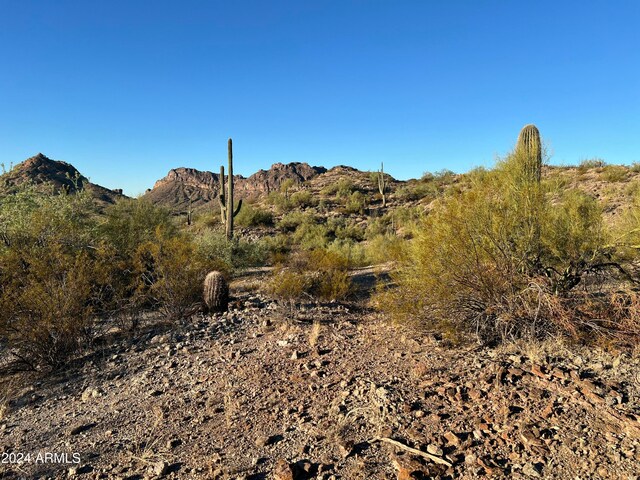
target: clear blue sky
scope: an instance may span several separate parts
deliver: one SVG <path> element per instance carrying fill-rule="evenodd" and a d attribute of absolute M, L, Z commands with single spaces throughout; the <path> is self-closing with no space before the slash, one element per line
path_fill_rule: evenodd
<path fill-rule="evenodd" d="M 489 165 L 512 147 L 522 125 L 535 122 L 549 144 L 555 163 L 574 163 L 597 155 L 612 163 L 640 162 L 640 1 L 372 1 L 335 0 L 241 1 L 0 0 L 0 161 L 14 164 L 38 152 L 72 163 L 93 181 L 132 194 L 142 192 L 174 167 L 185 166 L 216 171 L 226 158 L 226 138 L 234 137 L 236 172 L 246 175 L 277 162 L 302 161 L 329 167 L 341 163 L 372 171 L 384 160 L 386 171 L 401 179 L 444 168 L 461 171 L 480 165 Z"/>

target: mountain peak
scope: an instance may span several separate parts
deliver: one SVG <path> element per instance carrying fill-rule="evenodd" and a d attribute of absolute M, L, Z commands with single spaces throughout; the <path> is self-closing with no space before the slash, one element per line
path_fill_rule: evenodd
<path fill-rule="evenodd" d="M 113 191 L 92 183 L 71 164 L 63 161 L 53 160 L 42 153 L 38 153 L 15 166 L 11 171 L 5 174 L 5 186 L 10 188 L 26 183 L 32 183 L 36 185 L 48 184 L 53 186 L 54 190 L 72 192 L 85 189 L 89 190 L 94 197 L 101 201 L 108 203 L 113 203 L 117 197 L 122 196 L 122 191 Z"/>

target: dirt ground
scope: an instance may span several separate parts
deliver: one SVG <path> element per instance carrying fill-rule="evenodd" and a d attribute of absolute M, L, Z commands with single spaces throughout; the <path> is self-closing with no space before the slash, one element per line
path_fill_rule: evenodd
<path fill-rule="evenodd" d="M 362 302 L 302 306 L 293 311 L 255 292 L 245 283 L 237 292 L 230 312 L 222 315 L 198 315 L 181 325 L 169 325 L 153 315 L 137 333 L 109 343 L 58 374 L 28 379 L 32 385 L 15 391 L 0 416 L 0 478 L 67 478 L 304 479 L 520 478 L 594 479 L 635 479 L 640 473 L 640 356 L 631 352 L 603 352 L 560 344 L 522 344 L 492 349 L 476 346 L 452 346 L 440 339 L 388 324 Z"/>

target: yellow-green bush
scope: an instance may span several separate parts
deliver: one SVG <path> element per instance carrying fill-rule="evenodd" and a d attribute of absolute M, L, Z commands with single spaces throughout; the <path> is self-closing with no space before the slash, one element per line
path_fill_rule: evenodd
<path fill-rule="evenodd" d="M 114 205 L 107 208 L 99 226 L 101 235 L 116 251 L 121 256 L 132 256 L 140 245 L 156 238 L 156 232 L 160 230 L 165 238 L 175 235 L 178 230 L 173 223 L 169 211 L 155 206 L 143 199 L 121 199 Z"/>
<path fill-rule="evenodd" d="M 640 260 L 640 190 L 635 192 L 630 204 L 616 224 L 614 230 L 614 244 L 619 248 L 626 259 L 633 260 Z M 640 281 L 640 277 L 636 280 Z"/>
<path fill-rule="evenodd" d="M 291 204 L 295 207 L 300 208 L 306 208 L 316 206 L 318 202 L 309 191 L 305 190 L 302 190 L 295 192 L 291 195 L 290 200 Z"/>
<path fill-rule="evenodd" d="M 338 181 L 329 185 L 322 189 L 320 193 L 327 196 L 335 196 L 341 199 L 345 199 L 357 190 L 355 186 L 352 181 L 346 178 L 341 177 Z"/>
<path fill-rule="evenodd" d="M 599 158 L 595 158 L 589 159 L 582 160 L 578 166 L 578 173 L 586 173 L 587 170 L 592 169 L 599 169 L 604 168 L 607 164 L 603 159 Z"/>
<path fill-rule="evenodd" d="M 328 244 L 326 248 L 328 252 L 332 252 L 339 256 L 346 264 L 350 268 L 366 266 L 369 262 L 369 259 L 367 255 L 368 251 L 364 243 L 354 241 L 350 239 L 336 239 Z"/>
<path fill-rule="evenodd" d="M 516 152 L 503 162 L 491 173 L 477 177 L 465 192 L 444 198 L 422 222 L 405 255 L 405 262 L 394 278 L 397 287 L 379 293 L 377 302 L 397 320 L 411 321 L 422 327 L 442 330 L 455 336 L 462 333 L 475 333 L 486 339 L 508 338 L 528 334 L 541 335 L 559 331 L 554 312 L 558 311 L 557 299 L 570 297 L 572 290 L 579 284 L 586 286 L 585 277 L 609 266 L 611 253 L 603 227 L 601 212 L 595 199 L 575 191 L 551 192 L 542 185 L 528 181 L 523 169 L 524 161 Z"/>
<path fill-rule="evenodd" d="M 90 196 L 84 192 L 58 195 L 26 186 L 4 197 L 0 205 L 0 342 L 22 365 L 32 368 L 60 366 L 81 347 L 90 345 L 101 320 L 128 318 L 134 320 L 144 308 L 159 307 L 175 318 L 189 313 L 200 296 L 202 280 L 209 268 L 220 266 L 196 248 L 191 237 L 179 234 L 168 213 L 142 201 L 122 201 L 100 214 Z"/>
<path fill-rule="evenodd" d="M 403 248 L 405 241 L 393 234 L 381 234 L 372 237 L 365 243 L 365 253 L 366 263 L 373 265 L 383 264 L 392 261 L 400 261 L 404 252 Z"/>
<path fill-rule="evenodd" d="M 159 232 L 155 239 L 142 244 L 137 250 L 134 259 L 135 272 L 138 279 L 137 294 L 148 300 L 152 306 L 158 308 L 171 319 L 181 319 L 192 313 L 201 306 L 202 294 L 202 282 L 208 272 L 219 266 L 202 260 L 202 257 L 196 255 L 196 246 L 185 237 L 177 236 L 166 238 Z"/>
<path fill-rule="evenodd" d="M 358 191 L 353 191 L 346 199 L 344 210 L 345 213 L 350 214 L 364 214 L 368 206 L 368 199 L 362 192 Z"/>
<path fill-rule="evenodd" d="M 5 197 L 0 205 L 0 313 L 0 342 L 5 343 L 9 352 L 24 365 L 34 369 L 43 366 L 55 367 L 61 364 L 82 345 L 86 345 L 92 337 L 92 316 L 103 300 L 103 288 L 109 276 L 110 263 L 101 243 L 95 240 L 96 225 L 94 208 L 90 198 L 85 194 L 64 195 L 45 194 L 26 186 L 15 194 Z"/>
<path fill-rule="evenodd" d="M 365 237 L 365 230 L 364 226 L 355 224 L 352 220 L 344 217 L 334 217 L 328 219 L 326 223 L 329 237 L 344 240 L 362 241 Z"/>
<path fill-rule="evenodd" d="M 308 213 L 304 213 L 299 211 L 295 211 L 284 215 L 282 217 L 277 224 L 278 229 L 284 232 L 291 232 L 296 230 L 300 225 L 305 224 L 313 224 L 317 223 L 316 218 L 312 215 Z"/>
<path fill-rule="evenodd" d="M 329 243 L 329 230 L 326 224 L 322 223 L 301 223 L 296 229 L 292 237 L 293 243 L 307 250 L 323 248 Z"/>
<path fill-rule="evenodd" d="M 252 205 L 248 203 L 244 204 L 234 221 L 238 226 L 245 227 L 272 226 L 274 221 L 272 213 L 268 211 Z"/>
<path fill-rule="evenodd" d="M 626 167 L 618 165 L 606 165 L 602 170 L 601 174 L 603 179 L 608 182 L 620 182 L 626 180 L 628 176 L 628 170 Z"/>
<path fill-rule="evenodd" d="M 268 292 L 280 300 L 292 302 L 306 298 L 322 300 L 340 300 L 345 298 L 351 293 L 352 283 L 348 273 L 348 260 L 344 258 L 338 253 L 324 249 L 318 249 L 311 251 L 300 251 L 292 254 L 285 263 L 277 266 L 267 287 Z"/>

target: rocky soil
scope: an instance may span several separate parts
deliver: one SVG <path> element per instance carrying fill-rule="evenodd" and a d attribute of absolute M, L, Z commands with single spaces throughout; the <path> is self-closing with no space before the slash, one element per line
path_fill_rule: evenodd
<path fill-rule="evenodd" d="M 485 477 L 583 479 L 636 478 L 640 473 L 640 359 L 637 353 L 608 353 L 560 345 L 513 345 L 499 349 L 472 346 L 454 347 L 439 339 L 388 325 L 362 305 L 310 305 L 291 311 L 254 292 L 239 293 L 231 311 L 223 315 L 199 315 L 182 325 L 168 325 L 159 318 L 149 318 L 144 328 L 88 356 L 60 374 L 36 378 L 14 395 L 0 422 L 0 478 L 89 478 L 334 479 L 480 478 Z M 30 461 L 18 464 L 10 454 L 31 454 Z M 46 452 L 69 455 L 44 461 Z M 79 454 L 79 463 L 73 463 L 73 453 Z"/>

